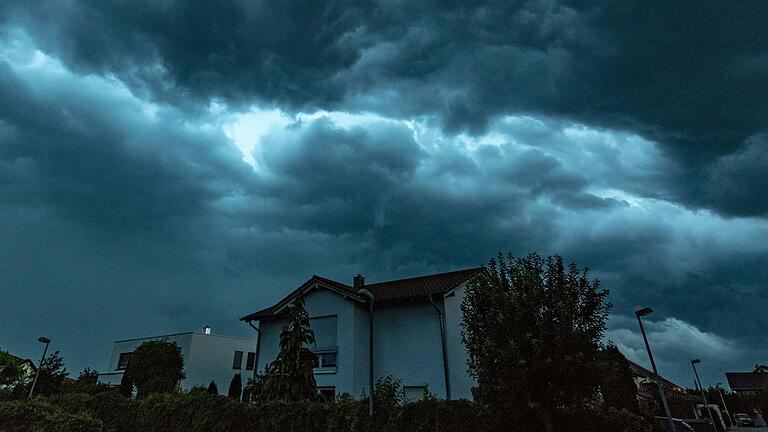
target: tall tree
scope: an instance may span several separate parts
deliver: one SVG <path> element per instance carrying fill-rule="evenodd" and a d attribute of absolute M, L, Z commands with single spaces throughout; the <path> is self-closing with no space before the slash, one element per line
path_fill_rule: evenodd
<path fill-rule="evenodd" d="M 228 396 L 234 399 L 239 400 L 242 393 L 242 380 L 241 375 L 238 373 L 233 376 L 228 389 Z"/>
<path fill-rule="evenodd" d="M 65 380 L 69 374 L 66 369 L 63 358 L 58 351 L 46 356 L 42 362 L 39 371 L 37 384 L 35 386 L 34 395 L 46 396 L 61 393 L 64 386 Z"/>
<path fill-rule="evenodd" d="M 263 382 L 260 386 L 260 395 L 254 395 L 257 399 L 268 400 L 283 400 L 290 401 L 313 400 L 318 399 L 313 369 L 317 366 L 317 358 L 307 347 L 315 342 L 314 332 L 310 329 L 309 316 L 301 299 L 297 299 L 289 308 L 288 313 L 289 324 L 280 336 L 280 350 L 275 360 L 266 367 Z"/>
<path fill-rule="evenodd" d="M 534 253 L 522 258 L 500 254 L 490 261 L 481 275 L 467 283 L 465 300 L 462 305 L 463 323 L 462 336 L 469 353 L 468 371 L 477 381 L 476 398 L 499 412 L 510 414 L 531 411 L 537 415 L 546 432 L 554 429 L 554 417 L 563 409 L 595 398 L 599 388 L 599 363 L 598 355 L 610 305 L 606 303 L 607 291 L 601 289 L 598 281 L 589 281 L 586 269 L 581 270 L 574 264 L 565 266 L 561 257 L 556 256 L 545 259 Z"/>
<path fill-rule="evenodd" d="M 608 344 L 600 353 L 602 367 L 602 371 L 600 375 L 600 391 L 605 407 L 612 407 L 618 409 L 625 409 L 635 414 L 639 414 L 639 405 L 637 397 L 637 387 L 633 379 L 628 360 L 625 357 L 614 344 Z"/>
<path fill-rule="evenodd" d="M 131 394 L 135 386 L 137 393 L 137 397 L 142 397 L 152 393 L 169 393 L 175 391 L 181 380 L 185 378 L 183 353 L 176 342 L 171 342 L 166 339 L 159 339 L 145 342 L 138 346 L 131 356 L 121 382 L 121 392 L 127 396 Z"/>
<path fill-rule="evenodd" d="M 207 393 L 213 395 L 218 395 L 219 393 L 216 383 L 212 380 L 209 385 L 207 389 Z"/>

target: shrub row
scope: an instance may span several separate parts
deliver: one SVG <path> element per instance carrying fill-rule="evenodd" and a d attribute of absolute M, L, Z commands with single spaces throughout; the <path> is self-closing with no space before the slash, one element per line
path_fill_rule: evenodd
<path fill-rule="evenodd" d="M 447 401 L 430 399 L 408 404 L 393 410 L 382 409 L 371 422 L 366 401 L 353 401 L 295 403 L 275 402 L 260 404 L 247 404 L 224 397 L 198 393 L 186 394 L 154 394 L 142 399 L 129 399 L 113 392 L 94 395 L 71 394 L 48 398 L 0 402 L 0 432 L 46 432 L 51 431 L 74 432 L 223 432 L 238 431 L 261 432 L 389 432 L 394 431 L 417 432 L 442 432 L 508 430 L 537 430 L 519 419 L 487 419 L 494 416 L 482 412 L 478 405 L 469 401 Z M 625 412 L 611 411 L 598 415 L 585 411 L 558 418 L 559 430 L 580 430 L 622 432 L 645 432 L 650 429 L 643 419 Z"/>

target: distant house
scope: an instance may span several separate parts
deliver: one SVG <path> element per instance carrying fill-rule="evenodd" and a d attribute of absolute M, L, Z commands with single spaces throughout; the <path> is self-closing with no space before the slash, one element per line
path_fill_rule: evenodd
<path fill-rule="evenodd" d="M 643 399 L 654 399 L 658 393 L 658 387 L 654 378 L 653 372 L 638 364 L 630 360 L 628 360 L 633 378 L 638 390 L 638 398 Z M 667 398 L 682 398 L 687 399 L 689 395 L 686 393 L 685 388 L 674 383 L 660 376 L 659 380 Z"/>
<path fill-rule="evenodd" d="M 181 383 L 181 387 L 187 390 L 196 386 L 207 387 L 211 381 L 215 381 L 220 392 L 225 395 L 234 374 L 241 373 L 243 387 L 255 366 L 255 353 L 256 341 L 221 335 L 212 334 L 207 326 L 202 332 L 190 332 L 115 341 L 113 345 L 112 353 L 105 373 L 99 373 L 99 382 L 118 386 L 130 361 L 131 354 L 138 346 L 147 341 L 165 338 L 170 341 L 175 342 L 180 346 L 184 359 L 185 365 L 184 369 L 186 377 Z"/>
<path fill-rule="evenodd" d="M 22 358 L 6 352 L 3 352 L 2 355 L 7 356 L 18 365 L 21 366 L 22 372 L 23 370 L 23 375 L 20 380 L 22 382 L 28 382 L 32 380 L 37 370 L 37 367 L 34 362 L 30 359 Z M 12 390 L 11 386 L 0 385 L 0 390 Z"/>
<path fill-rule="evenodd" d="M 297 297 L 303 297 L 317 341 L 312 348 L 318 359 L 315 377 L 321 394 L 328 397 L 347 392 L 356 397 L 370 392 L 370 381 L 389 375 L 401 380 L 408 399 L 421 398 L 425 390 L 447 399 L 472 398 L 471 389 L 475 383 L 466 371 L 468 354 L 461 338 L 461 306 L 466 283 L 481 272 L 480 268 L 367 284 L 362 276 L 354 277 L 352 286 L 315 275 L 274 305 L 241 318 L 259 331 L 256 359 L 259 371 L 276 358 L 279 348 L 279 336 L 287 322 L 285 316 L 286 309 Z"/>
<path fill-rule="evenodd" d="M 768 392 L 768 366 L 764 365 L 756 365 L 754 371 L 750 372 L 726 372 L 726 376 L 731 390 L 737 393 L 750 394 L 765 392 Z"/>

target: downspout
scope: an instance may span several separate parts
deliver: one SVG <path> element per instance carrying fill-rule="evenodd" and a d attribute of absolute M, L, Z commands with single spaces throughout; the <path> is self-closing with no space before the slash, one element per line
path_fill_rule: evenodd
<path fill-rule="evenodd" d="M 257 375 L 259 360 L 260 349 L 262 334 L 259 327 L 257 327 L 253 324 L 251 320 L 249 320 L 248 323 L 257 333 L 257 338 L 255 355 L 253 373 L 253 379 L 255 380 Z"/>
<path fill-rule="evenodd" d="M 440 322 L 441 343 L 442 351 L 443 364 L 445 385 L 446 396 L 446 400 L 451 400 L 451 394 L 447 354 L 445 328 L 445 320 L 444 315 L 438 307 L 433 300 L 431 294 L 427 297 L 429 301 L 435 310 L 438 314 Z"/>
<path fill-rule="evenodd" d="M 358 292 L 369 299 L 369 394 L 369 416 L 373 418 L 373 401 L 374 379 L 374 350 L 373 345 L 374 339 L 373 332 L 374 318 L 373 320 L 374 301 L 374 297 L 372 293 L 366 289 L 360 289 Z"/>

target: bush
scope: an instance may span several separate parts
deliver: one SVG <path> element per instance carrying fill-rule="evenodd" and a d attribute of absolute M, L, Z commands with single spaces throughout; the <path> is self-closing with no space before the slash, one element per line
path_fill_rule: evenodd
<path fill-rule="evenodd" d="M 305 401 L 301 402 L 276 401 L 253 404 L 207 394 L 203 391 L 172 394 L 153 394 L 141 399 L 126 398 L 115 391 L 93 395 L 85 394 L 69 394 L 48 398 L 27 399 L 0 403 L 0 432 L 94 431 L 113 432 L 225 432 L 238 431 L 261 432 L 404 432 L 513 431 L 541 430 L 537 416 L 521 414 L 514 418 L 498 416 L 472 401 L 447 401 L 431 398 L 404 405 L 392 403 L 392 398 L 400 394 L 394 382 L 388 381 L 382 385 L 389 387 L 375 406 L 379 409 L 373 422 L 369 418 L 367 400 L 354 400 L 347 398 L 334 402 Z M 644 419 L 625 410 L 586 408 L 561 413 L 554 418 L 558 431 L 623 432 L 650 432 L 649 423 Z"/>
<path fill-rule="evenodd" d="M 68 412 L 63 408 L 52 403 L 42 398 L 35 398 L 31 400 L 24 400 L 8 401 L 0 403 L 0 431 L 5 432 L 98 432 L 103 431 L 102 423 L 89 413 L 82 411 Z"/>
<path fill-rule="evenodd" d="M 448 401 L 430 398 L 405 405 L 402 409 L 397 424 L 397 430 L 411 432 L 457 432 L 475 430 L 485 430 L 480 412 L 476 404 L 468 400 Z"/>

